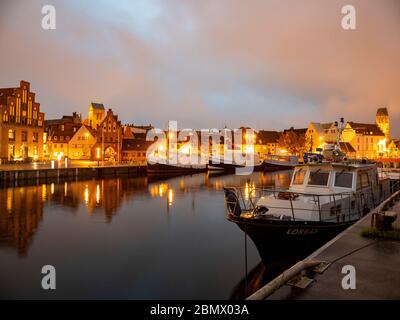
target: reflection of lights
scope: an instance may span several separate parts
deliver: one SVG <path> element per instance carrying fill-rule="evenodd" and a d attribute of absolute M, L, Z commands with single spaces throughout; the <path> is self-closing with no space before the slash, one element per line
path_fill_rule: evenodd
<path fill-rule="evenodd" d="M 100 203 L 100 188 L 99 184 L 97 184 L 96 189 L 96 203 Z"/>
<path fill-rule="evenodd" d="M 68 186 L 66 181 L 64 184 L 64 195 L 66 198 L 68 191 Z"/>
<path fill-rule="evenodd" d="M 167 185 L 164 183 L 163 183 L 159 185 L 159 196 L 162 197 L 163 197 L 164 194 L 167 190 Z"/>
<path fill-rule="evenodd" d="M 47 197 L 47 186 L 48 185 L 44 184 L 42 186 L 42 201 L 45 202 Z"/>
<path fill-rule="evenodd" d="M 65 164 L 66 169 L 68 166 L 68 158 L 65 158 L 65 162 L 64 160 Z"/>
<path fill-rule="evenodd" d="M 248 200 L 249 200 L 249 198 L 254 196 L 255 192 L 255 186 L 254 182 L 251 186 L 247 181 L 245 185 L 245 191 L 244 189 L 245 195 L 245 199 Z"/>
<path fill-rule="evenodd" d="M 7 189 L 7 210 L 10 211 L 11 211 L 13 206 L 12 207 L 13 197 L 12 189 Z"/>
<path fill-rule="evenodd" d="M 89 191 L 88 186 L 86 183 L 85 188 L 84 195 L 85 203 L 88 204 L 89 200 Z"/>
<path fill-rule="evenodd" d="M 173 190 L 171 189 L 169 189 L 168 194 L 168 204 L 171 206 L 173 203 Z"/>
<path fill-rule="evenodd" d="M 54 192 L 54 183 L 51 183 L 51 193 L 53 196 Z"/>

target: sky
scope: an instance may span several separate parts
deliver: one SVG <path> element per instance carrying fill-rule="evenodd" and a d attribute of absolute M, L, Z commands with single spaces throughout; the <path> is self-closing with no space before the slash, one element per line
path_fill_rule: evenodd
<path fill-rule="evenodd" d="M 90 101 L 103 103 L 118 114 L 123 123 L 152 124 L 160 128 L 166 128 L 168 120 L 177 120 L 179 128 L 221 128 L 226 124 L 230 127 L 249 126 L 255 129 L 278 130 L 290 127 L 307 127 L 310 122 L 332 122 L 342 117 L 350 121 L 374 123 L 376 108 L 387 105 L 391 118 L 392 135 L 400 138 L 400 1 L 396 0 L 183 0 L 122 0 L 116 1 L 94 0 L 77 1 L 0 0 L 0 87 L 16 87 L 21 79 L 29 81 L 48 120 L 76 111 L 86 117 Z M 349 3 L 356 8 L 356 30 L 344 30 L 341 25 L 341 8 Z M 43 30 L 41 26 L 43 5 L 52 4 L 56 10 L 56 30 Z"/>

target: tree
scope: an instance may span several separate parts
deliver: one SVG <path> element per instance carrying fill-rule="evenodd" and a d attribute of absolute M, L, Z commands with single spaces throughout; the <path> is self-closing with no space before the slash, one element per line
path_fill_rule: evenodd
<path fill-rule="evenodd" d="M 306 152 L 307 152 L 310 146 L 310 144 L 309 140 L 306 136 L 305 134 L 299 134 L 297 133 L 293 130 L 289 130 L 283 133 L 282 133 L 278 141 L 278 145 L 280 149 L 286 149 L 289 154 L 294 155 L 301 156 Z"/>

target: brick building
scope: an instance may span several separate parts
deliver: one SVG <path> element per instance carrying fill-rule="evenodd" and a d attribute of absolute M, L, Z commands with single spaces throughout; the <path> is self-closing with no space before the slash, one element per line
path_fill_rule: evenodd
<path fill-rule="evenodd" d="M 0 88 L 0 159 L 4 162 L 16 160 L 40 160 L 43 156 L 43 137 L 44 113 L 40 112 L 40 104 L 35 101 L 35 93 L 30 91 L 30 83 L 26 81 L 20 81 L 19 87 L 7 88 Z"/>

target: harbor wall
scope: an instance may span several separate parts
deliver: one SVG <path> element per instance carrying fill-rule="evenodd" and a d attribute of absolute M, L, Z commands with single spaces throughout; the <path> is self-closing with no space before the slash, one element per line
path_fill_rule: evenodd
<path fill-rule="evenodd" d="M 49 169 L 50 168 L 38 169 L 10 170 L 0 170 L 0 186 L 14 186 L 22 184 L 31 184 L 37 182 L 53 182 L 77 180 L 110 178 L 117 177 L 126 177 L 128 176 L 133 177 L 146 174 L 146 166 L 100 166 L 98 167 L 61 168 Z"/>

